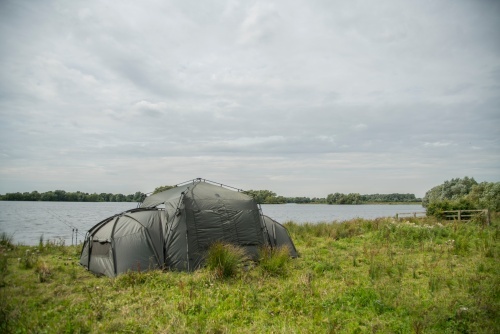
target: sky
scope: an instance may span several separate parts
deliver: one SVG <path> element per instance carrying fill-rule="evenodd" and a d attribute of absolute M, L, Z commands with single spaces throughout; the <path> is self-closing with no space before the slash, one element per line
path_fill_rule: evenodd
<path fill-rule="evenodd" d="M 453 178 L 469 176 L 480 182 L 500 182 L 500 1 L 472 0 L 405 1 L 399 0 L 363 1 L 350 0 L 208 1 L 101 1 L 1 0 L 0 5 L 0 193 L 56 190 L 116 193 L 149 192 L 162 185 L 172 185 L 199 177 L 247 190 L 267 189 L 283 196 L 325 197 L 331 193 L 412 193 L 421 198 L 431 188 Z"/>

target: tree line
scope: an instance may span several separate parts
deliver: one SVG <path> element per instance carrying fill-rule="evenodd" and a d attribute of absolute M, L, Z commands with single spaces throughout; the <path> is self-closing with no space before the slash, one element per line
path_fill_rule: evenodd
<path fill-rule="evenodd" d="M 268 190 L 249 190 L 244 192 L 255 199 L 258 204 L 283 204 L 287 203 L 308 204 L 326 204 L 326 198 L 319 198 L 313 197 L 315 198 L 303 197 L 290 197 L 278 196 L 275 192 Z"/>
<path fill-rule="evenodd" d="M 326 198 L 308 197 L 286 197 L 277 195 L 275 192 L 268 190 L 250 190 L 243 192 L 253 197 L 258 204 L 283 204 L 287 203 L 308 204 L 353 204 L 395 202 L 420 202 L 413 194 L 375 194 L 371 195 L 349 194 L 343 194 L 337 193 L 328 195 Z M 146 194 L 139 192 L 127 195 L 122 194 L 102 193 L 98 194 L 94 193 L 91 194 L 79 191 L 75 192 L 67 192 L 63 190 L 57 190 L 39 193 L 38 191 L 9 193 L 0 196 L 0 200 L 9 201 L 56 201 L 79 202 L 141 202 L 146 196 Z M 153 194 L 170 189 L 174 186 L 165 185 L 158 187 L 154 190 Z"/>
<path fill-rule="evenodd" d="M 9 201 L 49 201 L 72 202 L 141 202 L 147 195 L 139 191 L 138 193 L 126 195 L 122 194 L 102 193 L 99 194 L 95 193 L 91 194 L 79 191 L 75 192 L 67 192 L 63 190 L 54 190 L 56 191 L 51 191 L 39 193 L 38 191 L 9 193 L 0 196 L 0 200 Z"/>
<path fill-rule="evenodd" d="M 347 194 L 339 193 L 329 194 L 326 198 L 292 197 L 288 197 L 278 196 L 273 192 L 269 190 L 250 190 L 244 192 L 250 195 L 260 204 L 281 204 L 285 203 L 312 204 L 355 204 L 378 203 L 405 202 L 403 203 L 417 202 L 421 202 L 421 198 L 416 198 L 414 194 L 401 194 L 397 193 L 389 194 L 373 194 L 361 195 L 358 193 L 351 193 Z"/>

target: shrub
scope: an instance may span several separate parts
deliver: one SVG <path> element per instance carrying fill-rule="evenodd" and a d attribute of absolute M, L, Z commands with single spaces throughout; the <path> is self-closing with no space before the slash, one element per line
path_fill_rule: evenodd
<path fill-rule="evenodd" d="M 247 259 L 245 251 L 241 248 L 234 245 L 221 242 L 216 242 L 209 248 L 205 262 L 207 268 L 213 272 L 217 278 L 228 278 L 234 276 L 237 272 L 238 266 Z"/>

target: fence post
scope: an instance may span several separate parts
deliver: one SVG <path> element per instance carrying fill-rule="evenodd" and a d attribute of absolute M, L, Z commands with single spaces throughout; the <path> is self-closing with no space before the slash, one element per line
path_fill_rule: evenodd
<path fill-rule="evenodd" d="M 461 210 L 458 210 L 458 221 L 461 221 Z"/>
<path fill-rule="evenodd" d="M 485 211 L 486 218 L 486 222 L 489 227 L 490 223 L 490 214 L 489 209 L 485 209 L 484 211 Z"/>

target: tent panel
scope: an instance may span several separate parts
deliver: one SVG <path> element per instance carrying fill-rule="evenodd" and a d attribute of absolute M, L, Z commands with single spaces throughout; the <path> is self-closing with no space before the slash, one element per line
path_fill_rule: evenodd
<path fill-rule="evenodd" d="M 113 238 L 120 238 L 127 235 L 132 234 L 138 233 L 140 231 L 144 228 L 139 222 L 134 219 L 130 217 L 125 215 L 120 217 L 116 225 L 114 233 Z"/>
<path fill-rule="evenodd" d="M 118 218 L 114 218 L 100 227 L 100 228 L 95 231 L 94 230 L 93 239 L 104 241 L 107 240 L 109 241 L 111 238 L 112 230 L 114 223 Z"/>
<path fill-rule="evenodd" d="M 145 271 L 155 269 L 161 267 L 161 264 L 155 254 L 154 250 L 152 249 L 153 245 L 149 242 L 148 237 L 144 230 L 138 232 L 133 234 L 129 234 L 115 239 L 116 265 L 117 266 L 116 270 L 117 274 L 123 273 L 129 270 L 136 271 Z"/>
<path fill-rule="evenodd" d="M 186 190 L 193 186 L 193 184 L 189 184 L 181 186 L 175 187 L 167 190 L 147 197 L 140 206 L 142 208 L 152 208 L 157 206 L 163 203 L 173 202 L 174 203 L 178 203 L 179 199 Z"/>
<path fill-rule="evenodd" d="M 89 251 L 89 239 L 86 239 L 84 242 L 84 246 L 83 244 L 80 260 L 80 264 L 88 269 Z"/>
<path fill-rule="evenodd" d="M 111 252 L 106 256 L 96 256 L 91 254 L 90 262 L 89 267 L 88 269 L 97 275 L 105 275 L 110 277 L 114 277 L 115 276 L 113 263 L 112 256 L 112 252 Z"/>
<path fill-rule="evenodd" d="M 281 225 L 277 223 L 276 222 L 275 227 L 277 245 L 278 247 L 283 246 L 284 246 L 288 247 L 290 254 L 290 256 L 294 258 L 298 256 L 298 254 L 294 245 L 289 235 L 287 230 Z"/>
<path fill-rule="evenodd" d="M 293 242 L 288 233 L 285 227 L 267 216 L 264 216 L 264 220 L 269 234 L 269 241 L 271 247 L 280 247 L 285 246 L 289 249 L 291 257 L 297 257 L 298 253 Z"/>
<path fill-rule="evenodd" d="M 178 270 L 188 270 L 187 252 L 188 246 L 187 241 L 186 218 L 186 214 L 181 214 L 181 215 L 173 217 L 172 222 L 169 222 L 166 227 L 165 248 L 165 264 L 167 268 Z"/>

